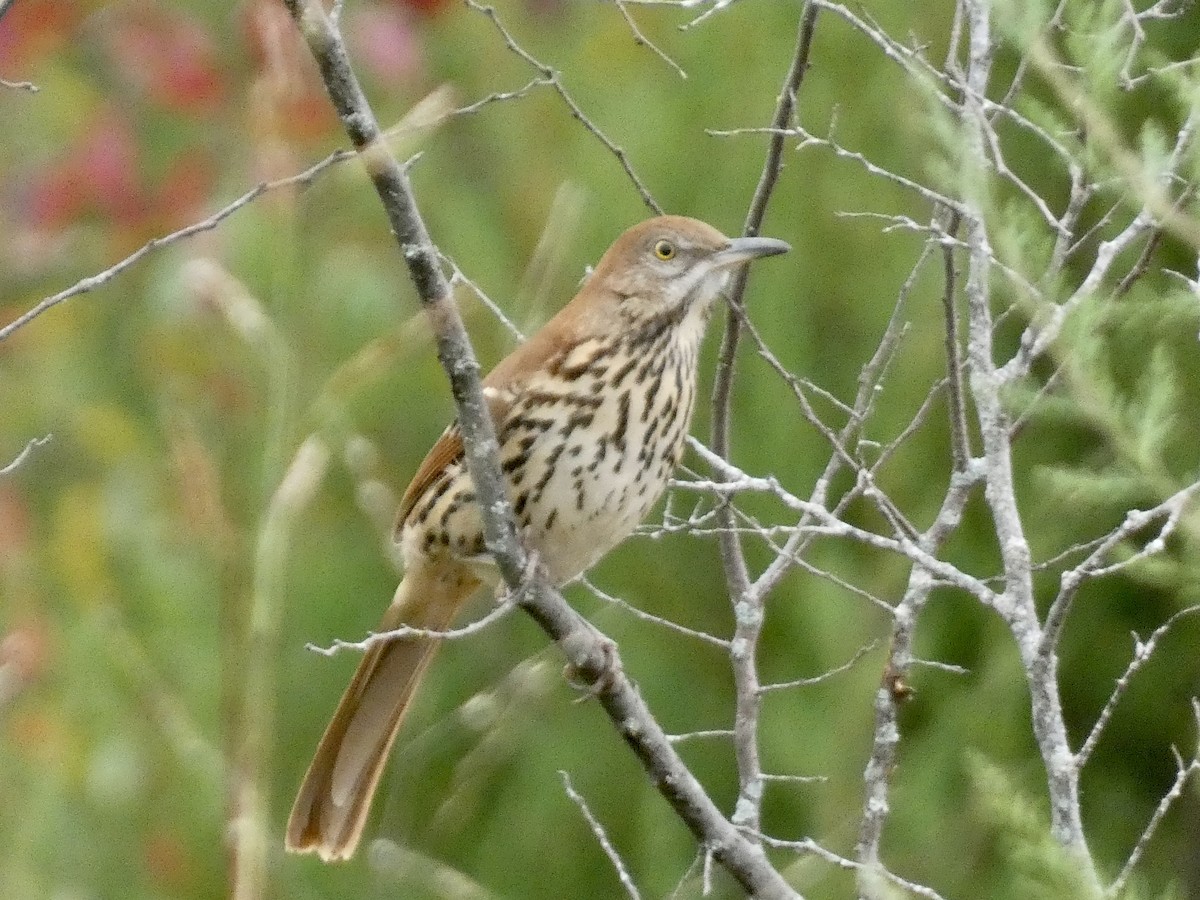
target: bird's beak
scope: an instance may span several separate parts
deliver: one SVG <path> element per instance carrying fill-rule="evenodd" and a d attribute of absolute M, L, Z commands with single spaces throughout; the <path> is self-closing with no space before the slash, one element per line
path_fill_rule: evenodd
<path fill-rule="evenodd" d="M 757 258 L 782 254 L 791 250 L 791 246 L 782 240 L 760 237 L 740 237 L 731 239 L 728 243 L 714 254 L 712 261 L 715 268 L 720 268 L 737 265 Z"/>

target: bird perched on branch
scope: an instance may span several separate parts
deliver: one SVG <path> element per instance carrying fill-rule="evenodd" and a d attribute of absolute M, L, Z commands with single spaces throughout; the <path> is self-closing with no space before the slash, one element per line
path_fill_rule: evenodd
<path fill-rule="evenodd" d="M 695 400 L 699 349 L 712 308 L 735 266 L 790 250 L 786 242 L 760 237 L 728 238 L 700 220 L 664 215 L 630 228 L 610 247 L 573 300 L 486 376 L 483 389 L 498 435 L 501 467 L 521 535 L 553 583 L 560 585 L 580 575 L 632 532 L 660 497 L 682 454 Z M 346 860 L 355 852 L 390 749 L 415 690 L 440 641 L 434 636 L 409 636 L 375 643 L 365 654 L 321 740 L 301 786 L 287 826 L 285 847 L 292 852 L 315 852 L 325 861 Z M 458 430 L 452 425 L 433 446 L 402 498 L 395 533 L 405 564 L 405 575 L 377 631 L 386 632 L 402 626 L 435 631 L 448 629 L 462 604 L 481 587 L 499 583 L 485 546 L 481 518 Z"/>

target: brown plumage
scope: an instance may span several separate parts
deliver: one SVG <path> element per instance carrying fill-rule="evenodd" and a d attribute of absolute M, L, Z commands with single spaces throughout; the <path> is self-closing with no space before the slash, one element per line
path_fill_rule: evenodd
<path fill-rule="evenodd" d="M 483 387 L 500 443 L 500 460 L 523 539 L 557 585 L 567 582 L 586 570 L 632 531 L 658 499 L 681 456 L 695 397 L 697 355 L 711 308 L 735 265 L 790 249 L 783 242 L 761 238 L 730 239 L 701 221 L 666 215 L 632 227 L 611 246 L 575 298 L 486 377 Z M 364 656 L 325 733 L 300 789 L 287 826 L 286 847 L 292 852 L 314 852 L 327 861 L 348 859 L 357 848 L 374 794 L 405 711 L 439 641 L 431 638 L 405 638 L 376 645 Z M 405 575 L 378 629 L 385 632 L 403 624 L 436 631 L 448 628 L 462 604 L 481 586 L 499 581 L 484 546 L 480 516 L 457 429 L 452 425 L 433 446 L 404 494 L 395 531 L 406 564 Z"/>

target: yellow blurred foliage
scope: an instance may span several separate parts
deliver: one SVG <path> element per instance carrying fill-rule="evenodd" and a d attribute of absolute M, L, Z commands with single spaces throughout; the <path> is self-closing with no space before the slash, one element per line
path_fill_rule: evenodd
<path fill-rule="evenodd" d="M 51 558 L 57 561 L 59 572 L 72 599 L 79 604 L 93 606 L 100 597 L 114 594 L 112 576 L 105 551 L 107 544 L 103 526 L 103 498 L 100 486 L 93 484 L 76 484 L 65 489 L 54 509 L 53 532 L 50 540 Z"/>

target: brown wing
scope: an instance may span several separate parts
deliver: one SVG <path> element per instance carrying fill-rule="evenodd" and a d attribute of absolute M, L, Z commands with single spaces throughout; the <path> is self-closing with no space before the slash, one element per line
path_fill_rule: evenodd
<path fill-rule="evenodd" d="M 462 457 L 464 450 L 462 439 L 456 424 L 452 424 L 443 433 L 424 459 L 406 490 L 401 501 L 395 520 L 395 530 L 397 537 L 404 522 L 419 498 L 431 485 L 441 471 L 446 467 Z"/>
<path fill-rule="evenodd" d="M 403 495 L 396 517 L 395 531 L 397 535 L 407 517 L 420 498 L 431 486 L 446 467 L 461 459 L 464 453 L 464 445 L 457 423 L 452 423 L 443 433 L 427 454 Z M 499 429 L 513 402 L 513 392 L 492 390 L 485 379 L 485 400 L 488 405 L 494 427 Z"/>
<path fill-rule="evenodd" d="M 509 411 L 531 373 L 547 366 L 552 358 L 567 351 L 583 335 L 578 308 L 595 302 L 594 296 L 597 292 L 590 280 L 573 301 L 568 304 L 525 343 L 518 347 L 495 367 L 484 380 L 485 397 L 495 427 L 500 430 Z M 462 438 L 456 424 L 452 424 L 433 446 L 418 469 L 402 498 L 396 520 L 397 533 L 414 506 L 446 467 L 462 457 L 464 452 Z"/>

